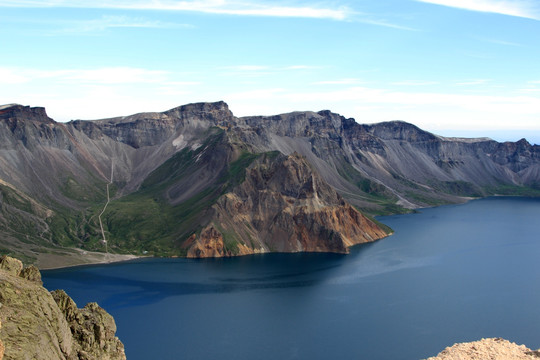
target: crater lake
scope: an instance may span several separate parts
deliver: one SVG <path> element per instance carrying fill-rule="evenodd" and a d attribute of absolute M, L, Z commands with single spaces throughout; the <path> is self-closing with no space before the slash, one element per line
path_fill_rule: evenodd
<path fill-rule="evenodd" d="M 88 266 L 42 271 L 44 284 L 50 290 L 62 288 L 82 307 L 88 302 L 97 302 L 115 318 L 118 328 L 117 335 L 125 343 L 127 359 L 420 359 L 435 355 L 456 342 L 472 341 L 487 337 L 502 337 L 533 349 L 540 348 L 540 198 L 491 197 L 462 204 L 421 209 L 418 213 L 377 218 L 394 229 L 395 234 L 377 242 L 353 247 L 349 255 L 310 253 L 257 255 L 232 258 L 202 259 L 143 259 L 122 263 Z"/>

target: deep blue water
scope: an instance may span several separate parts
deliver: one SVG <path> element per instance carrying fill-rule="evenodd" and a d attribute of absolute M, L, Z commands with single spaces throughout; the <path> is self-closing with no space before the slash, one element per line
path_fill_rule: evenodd
<path fill-rule="evenodd" d="M 95 300 L 116 318 L 119 338 L 124 342 L 128 359 L 419 359 L 434 355 L 455 342 L 478 340 L 483 337 L 503 337 L 535 349 L 540 347 L 540 199 L 498 197 L 472 201 L 467 204 L 424 209 L 421 213 L 378 218 L 395 230 L 396 234 L 375 243 L 354 247 L 349 255 L 319 254 L 269 254 L 226 259 L 148 259 L 109 265 L 80 267 L 42 272 L 47 289 L 64 288 L 80 306 Z"/>

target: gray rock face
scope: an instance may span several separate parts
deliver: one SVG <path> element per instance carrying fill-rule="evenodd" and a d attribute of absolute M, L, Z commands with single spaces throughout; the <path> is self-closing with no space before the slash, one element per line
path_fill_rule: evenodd
<path fill-rule="evenodd" d="M 371 125 L 362 125 L 326 110 L 316 113 L 310 112 L 285 114 L 267 117 L 247 117 L 240 120 L 256 129 L 244 137 L 245 141 L 254 144 L 258 150 L 278 150 L 286 154 L 296 151 L 305 156 L 325 180 L 356 205 L 366 208 L 372 207 L 361 196 L 357 196 L 359 189 L 354 184 L 370 182 L 382 187 L 394 195 L 398 203 L 409 208 L 451 202 L 459 202 L 462 196 L 483 196 L 495 193 L 503 186 L 526 186 L 539 187 L 540 146 L 529 144 L 525 139 L 515 143 L 500 143 L 486 138 L 474 139 L 444 138 L 424 131 L 411 124 L 395 121 Z"/>
<path fill-rule="evenodd" d="M 122 343 L 115 337 L 116 329 L 116 325 L 113 317 L 109 314 L 96 303 L 89 303 L 82 309 L 77 308 L 75 302 L 62 290 L 56 290 L 51 293 L 53 298 L 62 312 L 70 327 L 71 333 L 76 346 L 79 358 L 90 359 L 125 359 L 124 348 Z"/>

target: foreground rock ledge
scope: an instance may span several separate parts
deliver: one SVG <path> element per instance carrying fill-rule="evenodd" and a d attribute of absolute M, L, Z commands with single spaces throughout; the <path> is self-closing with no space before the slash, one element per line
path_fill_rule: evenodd
<path fill-rule="evenodd" d="M 532 350 L 523 345 L 518 345 L 502 338 L 486 338 L 475 342 L 459 343 L 445 349 L 435 357 L 431 357 L 426 360 L 476 360 L 480 359 L 501 360 L 536 360 L 540 359 L 540 350 Z"/>
<path fill-rule="evenodd" d="M 40 273 L 33 265 L 25 269 L 19 260 L 5 256 L 0 259 L 0 359 L 52 359 L 117 360 L 126 359 L 123 343 L 115 336 L 116 326 L 113 317 L 95 303 L 90 303 L 82 309 L 77 308 L 75 303 L 63 290 L 57 290 L 51 293 L 42 286 Z"/>

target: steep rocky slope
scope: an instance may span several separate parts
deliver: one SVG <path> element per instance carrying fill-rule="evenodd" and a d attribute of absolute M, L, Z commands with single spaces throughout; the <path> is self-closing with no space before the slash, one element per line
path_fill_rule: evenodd
<path fill-rule="evenodd" d="M 540 195 L 540 147 L 524 140 L 514 143 L 499 143 L 485 138 L 473 139 L 443 138 L 403 122 L 363 125 L 329 111 L 292 113 L 266 117 L 235 117 L 224 102 L 183 105 L 162 113 L 144 113 L 109 119 L 58 123 L 48 117 L 43 108 L 9 105 L 0 107 L 0 220 L 1 250 L 21 256 L 25 261 L 43 263 L 44 254 L 72 255 L 66 248 L 79 248 L 85 251 L 164 255 L 225 254 L 264 251 L 345 251 L 339 243 L 348 245 L 374 238 L 372 225 L 353 213 L 349 204 L 372 215 L 402 212 L 419 207 L 464 201 L 469 197 L 497 194 Z M 261 166 L 278 168 L 293 158 L 302 157 L 306 172 L 284 188 L 266 192 L 257 187 L 282 183 L 283 178 L 255 182 L 249 173 L 263 172 Z M 290 204 L 287 187 L 302 188 L 310 178 L 316 178 L 317 188 L 332 189 L 343 198 L 337 202 L 327 190 L 318 208 L 314 193 Z M 356 227 L 348 228 L 332 220 L 329 212 L 333 205 L 335 217 L 348 219 L 364 229 L 361 235 Z M 228 251 L 203 251 L 206 242 L 220 242 L 220 235 Z M 243 202 L 237 211 L 245 211 L 242 216 L 231 211 L 230 203 Z M 282 236 L 282 244 L 273 236 L 272 221 Z M 324 222 L 335 224 L 324 229 L 317 225 Z M 106 202 L 108 206 L 102 216 L 103 234 L 99 221 Z M 271 156 L 274 152 L 293 157 Z"/>
<path fill-rule="evenodd" d="M 246 142 L 254 144 L 259 151 L 278 150 L 286 154 L 295 151 L 305 156 L 327 182 L 335 188 L 348 200 L 364 209 L 374 213 L 399 211 L 395 204 L 407 209 L 463 201 L 462 197 L 528 192 L 538 194 L 540 169 L 540 146 L 530 144 L 524 139 L 516 143 L 501 143 L 485 138 L 474 139 L 446 138 L 429 133 L 405 122 L 395 121 L 370 125 L 363 125 L 328 111 L 315 112 L 299 112 L 268 117 L 247 117 L 239 120 L 255 130 L 251 132 L 239 131 L 240 135 Z"/>
<path fill-rule="evenodd" d="M 286 156 L 274 153 L 262 156 L 253 162 L 246 170 L 245 180 L 238 186 L 221 196 L 212 207 L 212 216 L 209 223 L 198 236 L 194 233 L 183 246 L 187 249 L 187 257 L 216 256 L 259 253 L 273 251 L 286 252 L 297 252 L 302 251 L 348 253 L 348 247 L 360 243 L 373 241 L 384 237 L 388 234 L 353 207 L 344 201 L 339 194 L 312 171 L 304 158 L 296 154 Z"/>
<path fill-rule="evenodd" d="M 431 357 L 426 360 L 475 360 L 479 359 L 502 360 L 538 360 L 540 357 L 540 350 L 532 350 L 523 345 L 518 345 L 502 338 L 487 338 L 478 341 L 463 343 L 459 343 L 445 349 L 435 357 Z"/>
<path fill-rule="evenodd" d="M 63 291 L 59 290 L 49 293 L 42 285 L 40 272 L 33 266 L 25 268 L 19 260 L 4 256 L 0 260 L 0 319 L 1 323 L 0 336 L 0 359 L 19 359 L 76 359 L 115 360 L 126 359 L 123 345 L 115 335 L 116 326 L 113 318 L 94 302 L 79 310 L 73 300 Z"/>

